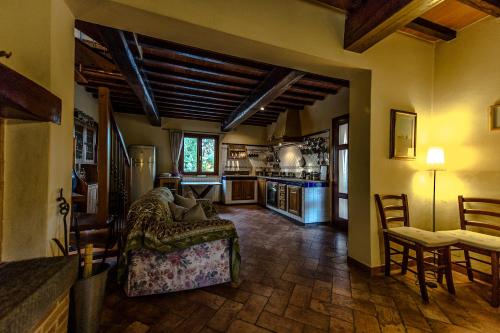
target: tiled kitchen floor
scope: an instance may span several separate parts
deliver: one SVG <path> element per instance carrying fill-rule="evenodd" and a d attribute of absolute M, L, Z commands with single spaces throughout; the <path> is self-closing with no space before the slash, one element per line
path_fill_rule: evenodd
<path fill-rule="evenodd" d="M 220 207 L 221 217 L 234 220 L 240 237 L 242 261 L 240 283 L 236 287 L 229 284 L 170 294 L 133 298 L 127 298 L 117 285 L 112 283 L 106 296 L 101 325 L 102 332 L 342 332 L 500 332 L 500 310 L 490 307 L 487 301 L 489 286 L 476 282 L 470 284 L 462 274 L 453 273 L 458 296 L 450 296 L 441 286 L 430 291 L 431 302 L 427 306 L 421 303 L 414 275 L 409 273 L 404 277 L 395 272 L 393 277 L 371 277 L 346 263 L 346 235 L 325 227 L 304 228 L 293 224 L 286 219 L 258 206 L 248 205 L 244 206 Z"/>

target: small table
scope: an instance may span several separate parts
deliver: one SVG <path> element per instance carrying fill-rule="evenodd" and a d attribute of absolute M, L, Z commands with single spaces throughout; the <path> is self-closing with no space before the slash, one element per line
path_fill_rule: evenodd
<path fill-rule="evenodd" d="M 195 197 L 195 198 L 200 199 L 205 197 L 215 185 L 222 185 L 222 183 L 221 182 L 213 181 L 202 182 L 192 181 L 182 181 L 180 186 L 187 186 L 192 190 Z M 198 187 L 206 187 L 200 192 L 195 188 Z"/>

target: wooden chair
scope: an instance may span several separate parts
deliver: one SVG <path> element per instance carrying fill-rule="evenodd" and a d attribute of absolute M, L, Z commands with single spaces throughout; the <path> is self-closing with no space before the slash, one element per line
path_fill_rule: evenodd
<path fill-rule="evenodd" d="M 434 271 L 438 273 L 438 282 L 441 283 L 443 274 L 445 275 L 448 292 L 455 295 L 451 266 L 450 245 L 454 244 L 458 241 L 453 237 L 411 227 L 409 221 L 408 199 L 406 194 L 396 195 L 382 195 L 376 194 L 375 198 L 379 213 L 383 230 L 385 258 L 385 275 L 390 277 L 391 263 L 401 266 L 401 273 L 405 274 L 410 271 L 417 275 L 422 299 L 427 304 L 429 300 L 426 286 L 425 273 L 426 269 Z M 438 254 L 438 263 L 424 261 L 424 252 L 431 252 Z M 417 271 L 414 271 L 408 267 L 408 261 L 410 258 L 417 261 Z M 403 255 L 402 263 L 391 259 L 391 255 Z M 391 242 L 401 245 L 403 249 L 402 251 L 391 247 Z M 411 257 L 409 251 L 410 249 L 415 251 L 417 257 Z M 389 225 L 397 222 L 403 226 L 389 227 Z"/>
<path fill-rule="evenodd" d="M 459 240 L 458 248 L 463 250 L 465 260 L 458 260 L 453 263 L 466 269 L 469 280 L 473 281 L 473 271 L 471 259 L 486 264 L 491 265 L 492 289 L 491 306 L 498 307 L 500 303 L 499 294 L 500 290 L 499 275 L 500 237 L 487 234 L 481 232 L 468 230 L 468 227 L 475 227 L 484 230 L 500 231 L 500 199 L 474 198 L 465 198 L 462 196 L 458 196 L 458 201 L 461 229 L 456 230 L 440 231 L 437 233 L 448 235 L 455 237 Z M 469 255 L 469 251 L 490 257 L 490 262 L 478 258 L 474 258 Z"/>

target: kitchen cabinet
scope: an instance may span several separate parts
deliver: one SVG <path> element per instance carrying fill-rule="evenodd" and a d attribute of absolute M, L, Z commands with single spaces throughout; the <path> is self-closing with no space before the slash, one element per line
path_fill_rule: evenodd
<path fill-rule="evenodd" d="M 180 183 L 180 177 L 159 177 L 158 182 L 159 187 L 166 187 L 170 189 L 173 194 L 175 194 L 179 193 Z"/>
<path fill-rule="evenodd" d="M 288 212 L 295 215 L 300 216 L 301 216 L 302 212 L 301 213 L 302 201 L 302 188 L 298 186 L 288 186 Z"/>
<path fill-rule="evenodd" d="M 259 179 L 258 182 L 258 204 L 265 207 L 266 205 L 266 180 L 264 179 Z"/>
<path fill-rule="evenodd" d="M 232 201 L 247 200 L 255 200 L 255 180 L 233 180 L 232 183 L 231 193 L 232 193 L 231 197 Z"/>

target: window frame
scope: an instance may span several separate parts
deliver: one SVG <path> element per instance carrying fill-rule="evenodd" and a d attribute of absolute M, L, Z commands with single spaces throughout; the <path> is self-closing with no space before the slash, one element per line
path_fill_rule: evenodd
<path fill-rule="evenodd" d="M 219 136 L 217 135 L 204 134 L 190 133 L 186 133 L 183 138 L 183 142 L 182 151 L 179 162 L 180 166 L 179 168 L 182 174 L 187 175 L 219 175 Z M 184 172 L 184 138 L 197 138 L 197 172 Z M 202 172 L 202 139 L 215 139 L 215 151 L 214 172 Z"/>

